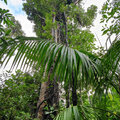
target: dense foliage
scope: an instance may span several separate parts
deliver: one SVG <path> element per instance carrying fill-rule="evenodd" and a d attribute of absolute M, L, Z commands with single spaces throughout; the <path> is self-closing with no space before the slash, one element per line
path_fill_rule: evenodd
<path fill-rule="evenodd" d="M 0 119 L 3 120 L 34 120 L 32 119 L 36 117 L 36 108 L 39 95 L 40 85 L 40 77 L 37 73 L 33 75 L 33 76 L 28 73 L 22 73 L 19 69 L 14 76 L 12 73 L 11 78 L 7 79 L 4 80 L 4 83 L 1 83 L 0 88 L 0 112 Z"/>

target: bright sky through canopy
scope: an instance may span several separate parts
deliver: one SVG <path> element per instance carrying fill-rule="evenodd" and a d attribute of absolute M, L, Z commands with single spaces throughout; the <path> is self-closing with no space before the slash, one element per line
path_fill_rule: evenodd
<path fill-rule="evenodd" d="M 1 1 L 0 0 L 0 5 L 2 8 L 6 8 L 10 10 L 10 11 L 21 24 L 22 26 L 23 31 L 25 32 L 26 36 L 35 36 L 35 33 L 33 31 L 33 23 L 31 23 L 28 19 L 27 21 L 27 16 L 23 10 L 22 9 L 22 3 L 25 1 L 19 0 L 8 0 L 8 4 L 7 6 Z M 95 36 L 97 40 L 96 45 L 98 46 L 100 45 L 98 41 L 98 37 L 101 42 L 103 46 L 104 46 L 106 38 L 106 36 L 102 36 L 102 31 L 101 33 L 102 25 L 101 23 L 100 25 L 100 21 L 101 15 L 99 13 L 102 7 L 102 6 L 106 0 L 83 0 L 83 5 L 86 10 L 91 4 L 92 6 L 92 4 L 97 6 L 98 7 L 98 11 L 97 18 L 95 20 L 93 25 L 95 26 L 91 27 L 91 30 Z"/>
<path fill-rule="evenodd" d="M 11 10 L 10 11 L 16 19 L 17 20 L 19 21 L 22 26 L 22 30 L 25 32 L 26 36 L 36 36 L 34 32 L 33 31 L 33 23 L 32 23 L 27 19 L 27 15 L 25 13 L 22 9 L 22 3 L 25 1 L 19 0 L 7 0 L 8 2 L 8 3 L 6 6 L 3 1 L 0 1 L 0 7 L 7 9 Z M 100 20 L 101 16 L 99 13 L 102 7 L 102 6 L 106 0 L 83 0 L 83 5 L 86 10 L 91 4 L 92 6 L 92 4 L 97 6 L 98 8 L 98 12 L 97 17 L 94 22 L 93 24 L 93 28 L 92 26 L 91 29 L 92 32 L 95 36 L 97 40 L 96 42 L 96 46 L 100 46 L 100 44 L 98 40 L 99 39 L 102 44 L 102 46 L 105 46 L 106 36 L 104 36 L 106 35 L 102 36 L 101 28 L 102 30 L 102 24 L 100 24 Z"/>

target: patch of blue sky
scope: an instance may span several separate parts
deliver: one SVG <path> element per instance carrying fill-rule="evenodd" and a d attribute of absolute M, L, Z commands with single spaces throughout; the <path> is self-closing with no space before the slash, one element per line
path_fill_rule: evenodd
<path fill-rule="evenodd" d="M 18 2 L 22 0 L 17 1 L 19 0 L 9 0 L 7 5 L 10 10 L 14 16 L 19 15 L 25 15 L 25 12 L 21 9 L 23 8 L 22 3 L 24 2 Z"/>
<path fill-rule="evenodd" d="M 20 6 L 13 6 L 8 4 L 8 6 L 14 16 L 19 15 L 25 15 L 25 13 L 22 9 L 22 8 L 21 4 Z"/>

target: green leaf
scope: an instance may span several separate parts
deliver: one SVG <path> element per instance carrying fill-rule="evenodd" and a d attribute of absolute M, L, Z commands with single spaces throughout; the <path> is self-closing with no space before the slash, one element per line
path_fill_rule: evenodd
<path fill-rule="evenodd" d="M 103 18 L 107 18 L 107 15 L 103 15 Z"/>
<path fill-rule="evenodd" d="M 5 36 L 8 36 L 10 34 L 11 30 L 7 30 L 5 33 Z"/>
<path fill-rule="evenodd" d="M 7 5 L 7 0 L 5 0 L 4 1 Z"/>
<path fill-rule="evenodd" d="M 102 35 L 105 35 L 109 30 L 108 28 L 106 31 L 105 29 Z"/>

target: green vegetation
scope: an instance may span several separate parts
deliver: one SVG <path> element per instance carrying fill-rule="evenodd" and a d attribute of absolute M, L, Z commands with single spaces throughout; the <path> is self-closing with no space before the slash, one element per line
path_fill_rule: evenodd
<path fill-rule="evenodd" d="M 23 73 L 19 70 L 20 71 L 17 71 L 15 75 L 11 75 L 11 78 L 7 79 L 9 80 L 4 80 L 5 83 L 1 84 L 0 87 L 0 112 L 0 119 L 3 120 L 22 120 L 20 119 L 27 120 L 33 120 L 34 117 L 35 119 L 36 114 L 36 110 L 37 102 L 39 97 L 40 81 L 39 83 L 40 76 L 36 75 L 38 74 L 31 76 L 31 75 L 27 73 Z"/>
<path fill-rule="evenodd" d="M 85 12 L 81 5 L 82 0 L 39 0 L 27 0 L 23 5 L 23 9 L 29 17 L 27 18 L 35 23 L 34 30 L 38 37 L 25 37 L 20 25 L 16 20 L 16 22 L 8 10 L 2 9 L 0 7 L 0 15 L 2 16 L 0 19 L 0 54 L 1 66 L 4 65 L 4 67 L 8 64 L 12 57 L 14 56 L 11 67 L 11 70 L 21 67 L 19 71 L 16 71 L 15 75 L 11 75 L 11 78 L 3 80 L 4 82 L 0 84 L 0 119 L 3 120 L 70 120 L 120 120 L 120 71 L 119 65 L 120 57 L 120 42 L 119 38 L 120 30 L 120 18 L 119 14 L 120 10 L 119 6 L 120 2 L 117 0 L 111 2 L 107 0 L 101 11 L 102 16 L 101 22 L 107 22 L 112 19 L 111 25 L 109 26 L 105 23 L 103 30 L 103 34 L 109 35 L 106 41 L 107 50 L 100 51 L 97 55 L 92 51 L 96 49 L 94 43 L 95 39 L 89 28 L 92 26 L 92 23 L 95 18 L 97 7 L 93 5 L 89 7 Z M 111 40 L 111 35 L 115 35 L 115 39 Z M 110 47 L 107 46 L 108 40 L 110 43 Z M 31 73 L 25 72 L 31 70 L 33 71 Z M 7 25 L 7 29 L 5 28 L 3 24 Z M 14 35 L 14 29 L 17 31 Z M 3 1 L 7 4 L 7 0 Z M 14 24 L 14 28 L 10 26 Z"/>

